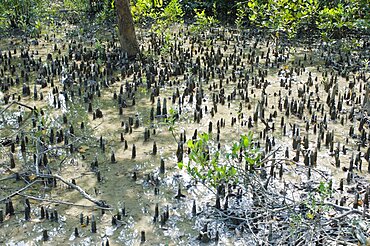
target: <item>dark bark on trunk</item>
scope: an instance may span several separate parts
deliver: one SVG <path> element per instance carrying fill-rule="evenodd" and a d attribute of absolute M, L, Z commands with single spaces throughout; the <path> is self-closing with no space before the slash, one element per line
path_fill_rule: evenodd
<path fill-rule="evenodd" d="M 132 57 L 136 56 L 139 52 L 139 46 L 136 37 L 133 20 L 130 8 L 130 4 L 129 0 L 116 0 L 116 6 L 118 22 L 119 34 L 120 42 L 122 50 L 127 53 L 128 57 Z"/>

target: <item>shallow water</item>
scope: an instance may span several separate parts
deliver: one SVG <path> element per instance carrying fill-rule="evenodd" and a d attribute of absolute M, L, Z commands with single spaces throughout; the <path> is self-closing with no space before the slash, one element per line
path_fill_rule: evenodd
<path fill-rule="evenodd" d="M 23 221 L 23 199 L 18 196 L 13 199 L 17 215 L 7 218 L 1 225 L 3 233 L 0 237 L 0 242 L 10 245 L 23 245 L 42 244 L 42 230 L 47 229 L 50 240 L 46 244 L 97 245 L 109 239 L 110 245 L 139 245 L 141 232 L 145 231 L 146 245 L 197 245 L 201 243 L 196 238 L 206 222 L 213 238 L 217 229 L 220 234 L 219 245 L 251 245 L 257 241 L 250 234 L 227 229 L 228 225 L 223 220 L 209 217 L 215 200 L 214 194 L 201 184 L 194 185 L 189 175 L 178 168 L 176 154 L 177 144 L 161 118 L 150 121 L 150 107 L 156 109 L 157 97 L 153 106 L 150 101 L 150 91 L 146 91 L 145 82 L 138 86 L 138 91 L 135 95 L 135 105 L 123 109 L 123 114 L 119 116 L 117 103 L 112 100 L 114 91 L 119 93 L 120 87 L 128 82 L 133 83 L 133 75 L 123 79 L 118 69 L 113 73 L 120 81 L 101 89 L 101 96 L 94 95 L 92 103 L 93 109 L 101 109 L 104 118 L 94 120 L 82 98 L 66 99 L 61 93 L 57 94 L 61 107 L 54 109 L 52 89 L 50 85 L 41 90 L 45 96 L 42 101 L 27 97 L 22 97 L 21 102 L 33 107 L 41 108 L 46 112 L 45 119 L 53 128 L 66 130 L 72 123 L 75 133 L 70 139 L 78 149 L 72 155 L 62 148 L 53 152 L 49 159 L 51 169 L 68 180 L 72 179 L 89 194 L 106 201 L 113 209 L 104 212 L 95 208 L 52 204 L 30 200 L 32 210 L 30 221 Z M 264 92 L 250 82 L 248 88 L 250 102 L 246 102 L 237 95 L 235 100 L 217 106 L 217 113 L 212 117 L 210 112 L 213 106 L 212 93 L 220 93 L 219 86 L 210 92 L 208 88 L 211 84 L 220 85 L 220 78 L 204 80 L 199 84 L 197 76 L 192 74 L 191 67 L 197 56 L 205 57 L 199 53 L 188 60 L 186 75 L 191 76 L 205 91 L 202 107 L 207 109 L 199 123 L 194 122 L 195 95 L 192 104 L 187 96 L 182 105 L 180 118 L 176 124 L 176 136 L 185 131 L 189 140 L 196 128 L 199 132 L 207 132 L 209 122 L 213 123 L 212 138 L 216 137 L 218 120 L 224 119 L 226 123 L 220 134 L 220 145 L 227 148 L 242 135 L 252 129 L 256 142 L 265 127 L 260 121 L 250 129 L 240 123 L 253 114 L 262 94 L 269 100 L 265 109 L 265 119 L 276 110 L 278 115 L 274 120 L 276 130 L 268 132 L 268 137 L 274 137 L 276 144 L 273 149 L 280 147 L 275 158 L 284 158 L 284 151 L 288 146 L 290 159 L 294 157 L 292 146 L 292 125 L 296 123 L 302 135 L 309 137 L 309 149 L 314 149 L 317 143 L 317 135 L 313 134 L 312 124 L 309 131 L 305 131 L 305 121 L 295 116 L 284 117 L 287 124 L 286 136 L 283 136 L 279 121 L 285 112 L 277 109 L 279 97 L 275 95 L 280 91 L 283 99 L 289 94 L 289 102 L 293 98 L 298 99 L 298 91 L 308 79 L 309 71 L 313 79 L 317 77 L 319 92 L 311 97 L 313 104 L 317 97 L 318 102 L 325 105 L 325 114 L 328 108 L 325 102 L 327 95 L 323 88 L 323 76 L 321 71 L 333 71 L 324 67 L 320 49 L 314 45 L 308 47 L 297 45 L 287 61 L 280 63 L 280 68 L 285 68 L 285 74 L 279 72 L 277 68 L 264 67 L 262 62 L 251 71 L 251 64 L 246 60 L 250 49 L 260 55 L 267 52 L 266 41 L 261 41 L 254 49 L 255 38 L 245 38 L 245 43 L 236 41 L 243 38 L 239 34 L 226 31 L 225 36 L 220 33 L 208 36 L 214 38 L 213 48 L 225 48 L 225 39 L 232 37 L 223 53 L 223 62 L 227 63 L 225 57 L 232 55 L 234 47 L 243 54 L 239 65 L 229 65 L 222 83 L 227 97 L 236 87 L 236 82 L 231 81 L 231 75 L 234 68 L 250 76 L 250 81 L 258 72 L 258 67 L 268 72 L 264 78 L 269 83 Z M 60 183 L 53 189 L 38 185 L 24 193 L 49 199 L 68 201 L 79 205 L 90 206 L 94 205 L 82 197 L 77 191 L 69 189 Z M 347 178 L 347 173 L 335 167 L 333 159 L 323 141 L 318 156 L 317 172 L 313 172 L 310 179 L 317 183 L 324 180 L 319 172 L 333 180 L 333 187 L 338 187 L 340 178 Z M 284 165 L 284 177 L 282 181 L 274 179 L 272 185 L 281 190 L 285 183 L 298 185 L 309 181 L 306 168 L 286 161 Z M 180 107 L 172 102 L 172 95 L 178 87 L 181 95 L 186 88 L 184 76 L 170 76 L 170 82 L 179 81 L 178 85 L 169 86 L 169 80 L 160 89 L 159 100 L 167 99 L 167 109 Z M 351 124 L 348 119 L 343 126 L 337 121 L 328 120 L 327 130 L 334 130 L 334 142 L 344 143 L 348 135 L 350 124 L 358 128 L 356 120 Z M 41 40 L 39 46 L 30 46 L 30 50 L 38 50 L 36 57 L 45 60 L 48 53 L 53 51 L 53 57 L 59 56 L 53 49 L 53 43 Z M 58 222 L 38 219 L 41 204 L 51 210 L 56 209 L 61 216 Z M 133 128 L 131 134 L 124 134 L 128 150 L 120 140 L 120 134 L 125 131 L 122 122 L 128 122 L 128 117 L 139 118 L 139 127 Z M 2 181 L 1 198 L 25 185 L 21 181 L 8 180 Z M 340 156 L 341 166 L 348 166 L 352 152 L 357 153 L 356 139 L 349 138 L 347 154 Z M 16 169 L 1 169 L 1 176 L 5 177 L 14 172 L 20 172 L 24 169 L 21 150 L 17 146 Z M 80 213 L 90 217 L 94 215 L 97 221 L 97 234 L 92 234 L 90 225 L 80 225 Z M 156 203 L 160 214 L 169 209 L 169 219 L 162 227 L 159 222 L 154 223 L 153 218 Z M 298 67 L 295 62 L 307 53 L 304 71 L 300 74 L 286 75 L 292 67 Z M 126 214 L 116 227 L 111 224 L 112 216 L 122 209 L 126 208 Z M 21 114 L 25 116 L 27 112 L 19 112 L 15 106 L 9 110 L 9 125 L 15 125 L 14 119 Z M 90 167 L 97 158 L 102 179 L 99 183 Z M 190 37 L 184 36 L 180 29 L 178 40 L 182 40 L 184 49 L 191 48 Z M 338 76 L 338 88 L 343 95 L 349 83 L 344 78 Z M 8 147 L 1 147 L 1 158 L 2 166 L 8 165 Z M 280 79 L 292 79 L 292 87 L 287 90 L 280 87 Z M 355 171 L 368 183 L 367 164 L 363 159 L 363 172 Z M 194 218 L 190 212 L 195 199 L 200 215 Z M 174 199 L 179 185 L 186 197 L 180 200 Z M 165 174 L 159 174 L 160 158 L 165 160 Z M 150 139 L 144 143 L 144 128 L 150 129 Z M 101 135 L 106 145 L 104 153 L 98 146 Z M 30 165 L 34 148 L 30 149 L 25 164 Z M 346 117 L 351 107 L 345 105 L 340 115 Z M 158 155 L 151 155 L 154 140 L 158 147 Z M 63 87 L 58 77 L 53 79 L 60 92 Z M 62 124 L 62 113 L 68 114 L 68 124 Z M 10 88 L 10 93 L 19 94 L 20 86 Z M 7 126 L 3 125 L 1 137 L 8 136 Z M 289 198 L 300 199 L 301 193 L 288 194 Z M 133 143 L 136 147 L 136 159 L 131 158 Z M 109 162 L 112 150 L 115 154 L 116 163 Z M 145 46 L 150 44 L 149 37 L 141 37 Z M 58 38 L 66 40 L 62 31 L 56 31 Z M 246 207 L 251 201 L 246 196 L 242 203 Z M 32 129 L 31 123 L 25 122 L 24 130 Z M 306 108 L 303 113 L 309 121 L 311 116 Z M 317 122 L 322 121 L 324 115 L 317 113 Z M 231 116 L 238 119 L 235 125 L 231 126 Z M 74 236 L 74 227 L 79 229 L 79 238 Z M 157 187 L 154 181 L 157 176 L 161 184 Z M 85 130 L 79 129 L 81 122 L 85 122 Z M 358 93 L 360 85 L 356 84 L 353 91 Z M 5 50 L 14 48 L 6 45 L 0 48 Z M 193 49 L 198 50 L 199 43 L 195 43 Z M 356 112 L 361 109 L 361 105 L 356 105 Z M 132 177 L 135 171 L 137 178 L 136 182 Z M 69 50 L 63 49 L 61 54 L 66 54 Z M 160 190 L 155 196 L 154 187 Z M 163 63 L 158 62 L 158 68 L 163 67 Z M 81 42 L 89 48 L 89 42 Z M 147 179 L 148 175 L 154 175 L 153 179 Z M 6 106 L 1 100 L 1 109 Z M 18 59 L 11 62 L 17 65 Z M 367 148 L 361 148 L 363 154 Z M 354 185 L 345 185 L 346 189 Z M 133 100 L 127 99 L 128 105 Z M 267 239 L 257 238 L 262 242 Z M 185 154 L 184 163 L 188 161 Z M 203 43 L 209 42 L 206 37 Z M 33 80 L 30 85 L 33 91 Z M 243 119 L 237 118 L 243 114 Z"/>

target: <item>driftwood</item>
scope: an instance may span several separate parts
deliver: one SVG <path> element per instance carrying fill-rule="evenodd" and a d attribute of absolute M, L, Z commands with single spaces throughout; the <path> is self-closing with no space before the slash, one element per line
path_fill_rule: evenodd
<path fill-rule="evenodd" d="M 61 181 L 70 187 L 76 190 L 86 199 L 90 201 L 95 204 L 97 208 L 106 209 L 110 209 L 110 206 L 104 201 L 95 199 L 79 186 L 65 180 L 65 179 L 58 175 L 51 175 L 39 174 L 34 181 L 28 184 L 24 187 L 16 191 L 5 197 L 0 199 L 0 203 L 5 201 L 12 197 L 19 195 L 35 200 L 43 201 L 68 205 L 81 206 L 89 207 L 91 206 L 79 205 L 69 202 L 50 200 L 41 198 L 25 195 L 19 194 L 26 190 L 30 188 L 31 186 L 40 181 L 39 178 L 53 178 L 57 179 Z"/>
<path fill-rule="evenodd" d="M 9 108 L 13 105 L 17 105 L 27 108 L 32 111 L 34 110 L 33 108 L 25 104 L 18 102 L 14 101 L 12 102 L 3 109 L 0 113 L 0 115 L 2 114 Z"/>
<path fill-rule="evenodd" d="M 26 190 L 36 183 L 40 181 L 38 180 L 34 180 L 34 181 L 28 184 L 24 187 L 16 191 L 5 197 L 0 199 L 0 203 L 1 203 L 15 196 L 20 194 L 22 192 Z"/>
<path fill-rule="evenodd" d="M 96 208 L 104 210 L 112 210 L 112 208 L 102 207 L 96 205 L 94 206 L 85 205 L 81 204 L 77 204 L 75 203 L 58 200 L 47 199 L 33 196 L 21 194 L 19 194 L 19 195 L 28 199 L 42 202 L 58 204 L 73 206 L 87 208 Z"/>
<path fill-rule="evenodd" d="M 46 178 L 53 178 L 57 179 L 61 181 L 70 187 L 78 191 L 83 197 L 100 207 L 105 208 L 110 208 L 110 207 L 106 202 L 102 200 L 98 200 L 89 195 L 89 194 L 80 187 L 79 186 L 65 180 L 65 179 L 58 175 L 47 175 L 41 174 L 37 177 Z"/>

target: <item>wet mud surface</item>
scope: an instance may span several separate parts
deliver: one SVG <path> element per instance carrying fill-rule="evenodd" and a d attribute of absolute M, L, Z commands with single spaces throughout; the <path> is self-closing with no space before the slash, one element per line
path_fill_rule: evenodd
<path fill-rule="evenodd" d="M 366 243 L 369 235 L 368 189 L 369 183 L 369 125 L 365 103 L 369 73 L 366 62 L 369 57 L 369 42 L 362 38 L 347 51 L 334 44 L 307 41 L 277 44 L 270 36 L 248 30 L 243 32 L 221 28 L 198 34 L 190 34 L 186 27 L 178 27 L 169 42 L 141 29 L 144 59 L 128 60 L 119 50 L 117 40 L 108 35 L 97 44 L 92 38 L 68 36 L 68 29 L 55 30 L 35 39 L 6 38 L 1 40 L 0 147 L 0 197 L 2 214 L 0 242 L 7 245 L 98 245 L 102 244 L 117 245 L 187 245 L 210 244 L 218 245 L 297 244 L 307 242 L 327 243 L 332 242 Z M 189 162 L 187 142 L 195 133 L 209 132 L 211 151 L 230 148 L 242 135 L 253 131 L 253 141 L 266 159 L 256 170 L 248 185 L 221 197 L 222 209 L 217 208 L 217 200 L 213 190 L 193 180 L 186 170 L 178 168 L 179 150 L 184 163 Z M 262 198 L 257 205 L 254 190 L 267 180 Z M 313 198 L 322 185 L 330 185 L 330 195 Z M 171 113 L 175 112 L 176 120 L 171 130 L 167 120 Z M 83 196 L 80 191 L 70 184 L 76 185 L 92 197 L 95 203 Z M 349 229 L 338 228 L 336 222 L 342 220 Z M 50 175 L 61 176 L 67 183 Z M 244 169 L 244 163 L 239 163 L 241 173 Z M 14 214 L 9 206 L 10 200 L 14 208 Z"/>

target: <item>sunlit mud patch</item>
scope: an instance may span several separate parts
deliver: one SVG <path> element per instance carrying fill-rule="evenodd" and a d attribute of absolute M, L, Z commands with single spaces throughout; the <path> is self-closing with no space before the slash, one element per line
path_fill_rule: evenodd
<path fill-rule="evenodd" d="M 133 245 L 137 244 L 141 241 L 140 240 L 138 231 L 134 229 L 134 220 L 131 218 L 129 218 L 127 222 L 123 226 L 123 228 L 119 228 L 118 230 L 120 230 L 118 238 L 119 242 L 126 244 Z"/>

